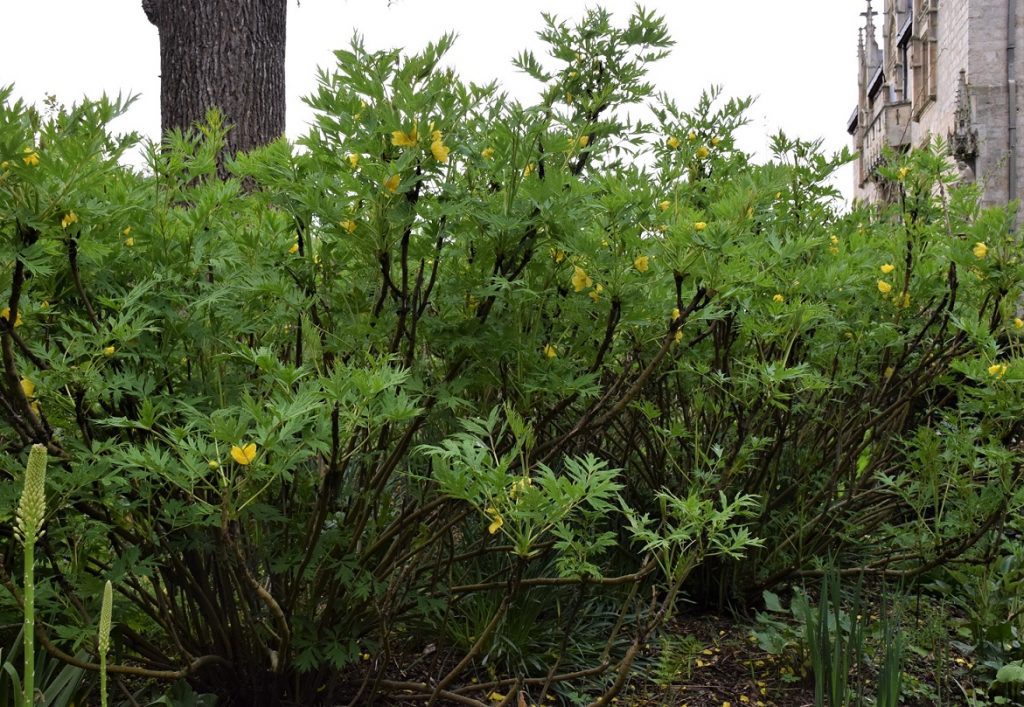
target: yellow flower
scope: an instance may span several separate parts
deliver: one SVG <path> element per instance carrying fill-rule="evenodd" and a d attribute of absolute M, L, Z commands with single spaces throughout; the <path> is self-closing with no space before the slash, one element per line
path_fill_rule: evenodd
<path fill-rule="evenodd" d="M 710 152 L 706 146 L 702 145 L 696 150 L 696 155 L 699 159 L 703 159 L 707 158 Z"/>
<path fill-rule="evenodd" d="M 891 264 L 887 264 L 880 265 L 880 271 L 884 274 L 888 274 L 892 272 L 896 268 Z"/>
<path fill-rule="evenodd" d="M 600 301 L 600 293 L 603 292 L 603 286 L 599 283 L 594 286 L 594 289 L 588 293 L 588 296 L 596 303 Z"/>
<path fill-rule="evenodd" d="M 712 146 L 716 146 L 721 142 L 721 138 L 717 136 L 713 136 L 715 137 L 712 137 L 711 142 Z"/>
<path fill-rule="evenodd" d="M 646 255 L 640 255 L 635 258 L 634 262 L 634 266 L 637 271 L 643 273 L 648 271 L 649 267 L 649 257 Z"/>
<path fill-rule="evenodd" d="M 877 284 L 877 288 L 882 295 L 886 295 L 890 293 L 892 289 L 892 285 L 886 281 L 878 279 Z"/>
<path fill-rule="evenodd" d="M 908 308 L 910 305 L 910 296 L 908 292 L 905 292 L 898 298 L 897 303 L 901 308 Z"/>
<path fill-rule="evenodd" d="M 883 375 L 887 379 L 891 378 L 894 374 L 894 368 L 890 366 L 886 368 Z"/>
<path fill-rule="evenodd" d="M 678 307 L 674 308 L 673 308 L 671 316 L 672 317 L 672 321 L 675 321 L 681 318 L 681 313 L 680 309 Z"/>
<path fill-rule="evenodd" d="M 545 357 L 550 359 L 557 357 L 557 349 L 553 345 L 549 343 L 544 346 L 543 352 Z"/>
<path fill-rule="evenodd" d="M 683 331 L 684 330 L 680 329 L 675 332 L 674 339 L 676 343 L 680 343 L 682 341 L 683 337 Z"/>
<path fill-rule="evenodd" d="M 783 303 L 785 299 L 784 297 L 781 293 L 777 293 L 773 295 L 772 300 L 777 303 Z"/>
<path fill-rule="evenodd" d="M 997 378 L 1000 378 L 1004 376 L 1008 369 L 1008 366 L 1005 364 L 994 364 L 989 366 L 987 370 L 990 375 Z"/>
<path fill-rule="evenodd" d="M 533 172 L 535 167 L 534 163 L 528 163 L 523 170 L 523 177 L 529 177 Z"/>
<path fill-rule="evenodd" d="M 242 447 L 233 445 L 230 452 L 231 456 L 236 463 L 242 466 L 246 466 L 252 463 L 256 457 L 257 447 L 255 443 L 250 443 Z"/>
<path fill-rule="evenodd" d="M 552 259 L 557 263 L 562 263 L 565 259 L 566 255 L 564 251 L 560 249 L 551 249 L 551 255 Z"/>
<path fill-rule="evenodd" d="M 583 148 L 587 147 L 589 143 L 589 139 L 590 139 L 588 135 L 582 135 L 577 139 L 576 143 L 579 148 Z"/>
<path fill-rule="evenodd" d="M 24 154 L 23 159 L 24 164 L 28 166 L 37 166 L 40 161 L 38 154 L 32 147 L 26 147 L 23 151 Z"/>
<path fill-rule="evenodd" d="M 677 149 L 681 144 L 678 138 L 674 136 L 670 136 L 666 142 L 667 146 L 671 149 Z"/>
<path fill-rule="evenodd" d="M 697 138 L 697 134 L 694 130 L 690 130 L 687 136 L 688 140 L 692 142 L 696 140 Z"/>
<path fill-rule="evenodd" d="M 135 240 L 133 237 L 129 237 L 124 240 L 124 245 L 127 247 L 133 247 L 135 244 Z"/>
<path fill-rule="evenodd" d="M 979 242 L 975 244 L 972 250 L 973 253 L 976 258 L 981 259 L 985 258 L 987 254 L 988 250 L 987 246 L 984 242 Z"/>
<path fill-rule="evenodd" d="M 360 154 L 356 153 L 349 153 L 347 157 L 350 164 L 353 168 L 357 167 L 360 159 Z"/>
<path fill-rule="evenodd" d="M 488 147 L 481 151 L 481 156 L 485 159 L 491 159 L 493 156 L 495 151 L 493 147 Z"/>
<path fill-rule="evenodd" d="M 417 128 L 414 126 L 410 132 L 406 133 L 400 130 L 396 130 L 392 132 L 392 145 L 400 147 L 415 147 L 418 142 L 418 135 Z"/>
<path fill-rule="evenodd" d="M 831 245 L 828 250 L 830 254 L 834 255 L 839 253 L 839 249 L 836 245 Z"/>
<path fill-rule="evenodd" d="M 102 351 L 105 357 L 110 357 L 114 355 L 116 351 L 116 347 L 112 345 L 107 345 L 109 346 L 104 347 Z"/>
<path fill-rule="evenodd" d="M 748 207 L 747 211 L 746 212 L 746 217 L 749 218 L 753 217 L 754 212 L 753 207 Z"/>
<path fill-rule="evenodd" d="M 353 220 L 347 219 L 340 222 L 340 226 L 347 232 L 350 234 L 354 233 L 357 227 L 357 223 Z"/>
<path fill-rule="evenodd" d="M 694 223 L 694 229 L 699 232 L 705 230 L 707 226 L 706 222 L 700 221 Z"/>
<path fill-rule="evenodd" d="M 298 252 L 299 248 L 299 244 L 296 242 L 291 245 L 292 246 L 288 249 L 289 254 L 294 254 Z"/>
<path fill-rule="evenodd" d="M 72 211 L 70 211 L 66 214 L 65 214 L 61 221 L 62 228 L 67 229 L 71 225 L 78 222 L 79 220 L 78 216 Z"/>
<path fill-rule="evenodd" d="M 909 167 L 903 166 L 898 171 L 898 179 L 901 181 L 906 178 L 910 171 Z"/>
<path fill-rule="evenodd" d="M 31 399 L 34 395 L 36 388 L 34 382 L 27 378 L 24 377 L 20 379 L 20 386 L 26 398 Z"/>
<path fill-rule="evenodd" d="M 659 203 L 659 207 L 661 211 L 666 211 L 670 208 L 671 204 L 671 202 L 667 200 L 664 200 Z"/>
<path fill-rule="evenodd" d="M 436 139 L 431 144 L 431 152 L 436 161 L 442 163 L 446 163 L 448 159 L 450 148 L 444 145 L 440 139 Z"/>
<path fill-rule="evenodd" d="M 208 460 L 208 468 L 214 471 L 218 470 L 220 467 L 219 461 L 210 459 L 212 460 Z"/>
<path fill-rule="evenodd" d="M 9 321 L 10 317 L 10 311 L 9 307 L 3 307 L 0 311 L 0 318 Z M 22 322 L 22 317 L 19 311 L 16 316 L 14 327 L 21 326 Z"/>
<path fill-rule="evenodd" d="M 488 532 L 492 535 L 498 532 L 498 531 L 504 524 L 503 519 L 499 512 L 493 507 L 488 507 L 486 510 L 486 514 L 492 518 L 491 522 L 488 527 Z"/>
<path fill-rule="evenodd" d="M 1013 324 L 1015 328 L 1019 330 L 1024 328 L 1024 320 L 1018 317 L 1013 320 Z"/>
<path fill-rule="evenodd" d="M 505 700 L 506 696 L 496 691 L 492 691 L 487 698 L 493 702 L 500 702 Z"/>
<path fill-rule="evenodd" d="M 396 192 L 399 186 L 400 182 L 400 175 L 396 173 L 387 179 L 383 184 L 384 188 L 388 191 L 392 193 Z"/>
<path fill-rule="evenodd" d="M 578 266 L 574 266 L 574 273 L 571 279 L 573 285 L 576 292 L 580 292 L 592 286 L 592 279 L 589 277 L 584 269 Z"/>
<path fill-rule="evenodd" d="M 839 238 L 833 234 L 834 235 L 830 235 L 829 239 L 831 244 L 834 245 L 838 245 L 839 243 Z"/>

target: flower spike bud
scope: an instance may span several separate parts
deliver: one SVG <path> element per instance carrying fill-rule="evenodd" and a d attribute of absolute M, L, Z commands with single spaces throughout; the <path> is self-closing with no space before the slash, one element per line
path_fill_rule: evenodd
<path fill-rule="evenodd" d="M 112 583 L 108 580 L 105 584 L 103 593 L 99 623 L 98 639 L 97 642 L 100 653 L 107 654 L 110 648 L 110 638 L 112 622 Z"/>
<path fill-rule="evenodd" d="M 36 443 L 31 448 L 27 465 L 23 490 L 17 513 L 17 526 L 24 542 L 33 542 L 43 522 L 45 514 L 45 474 L 47 458 L 47 451 L 45 446 Z"/>

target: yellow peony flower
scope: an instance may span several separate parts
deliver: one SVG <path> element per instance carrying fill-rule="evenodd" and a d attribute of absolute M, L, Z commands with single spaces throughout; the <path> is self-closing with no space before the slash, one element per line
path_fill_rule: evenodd
<path fill-rule="evenodd" d="M 911 171 L 909 167 L 903 166 L 898 171 L 898 179 L 901 181 L 905 179 Z"/>
<path fill-rule="evenodd" d="M 392 193 L 396 192 L 400 184 L 400 175 L 396 173 L 387 179 L 383 184 L 384 188 L 388 191 Z"/>
<path fill-rule="evenodd" d="M 129 248 L 134 246 L 135 244 L 135 240 L 133 237 L 129 237 L 124 240 L 124 245 Z"/>
<path fill-rule="evenodd" d="M 8 321 L 9 323 L 10 317 L 10 311 L 9 307 L 3 307 L 0 311 L 0 318 Z M 18 312 L 15 319 L 14 326 L 15 328 L 23 324 L 22 317 L 20 312 Z"/>
<path fill-rule="evenodd" d="M 492 520 L 488 527 L 488 532 L 492 535 L 498 532 L 499 529 L 503 526 L 504 522 L 502 517 L 498 511 L 493 507 L 488 507 L 486 510 L 486 514 L 491 517 Z"/>
<path fill-rule="evenodd" d="M 994 364 L 989 366 L 987 370 L 990 376 L 998 378 L 1002 378 L 1008 370 L 1008 366 L 1005 364 Z"/>
<path fill-rule="evenodd" d="M 673 321 L 680 319 L 682 314 L 680 309 L 676 306 L 672 311 L 671 316 Z"/>
<path fill-rule="evenodd" d="M 597 283 L 592 291 L 587 294 L 597 304 L 600 300 L 600 295 L 604 288 L 600 283 Z"/>
<path fill-rule="evenodd" d="M 884 274 L 890 274 L 896 268 L 891 264 L 886 264 L 880 265 L 880 271 Z"/>
<path fill-rule="evenodd" d="M 360 160 L 360 154 L 356 153 L 349 153 L 347 157 L 348 161 L 353 168 L 357 167 Z"/>
<path fill-rule="evenodd" d="M 32 147 L 26 147 L 23 151 L 24 154 L 23 159 L 24 164 L 28 166 L 36 166 L 41 162 L 37 152 Z"/>
<path fill-rule="evenodd" d="M 712 137 L 711 142 L 712 146 L 716 146 L 721 142 L 721 138 L 717 136 L 713 136 L 715 137 Z"/>
<path fill-rule="evenodd" d="M 883 374 L 886 379 L 887 379 L 891 378 L 894 374 L 895 370 L 892 366 L 886 368 Z"/>
<path fill-rule="evenodd" d="M 706 146 L 702 145 L 696 150 L 696 155 L 698 159 L 704 159 L 708 157 L 710 153 L 709 149 Z"/>
<path fill-rule="evenodd" d="M 583 148 L 587 147 L 589 143 L 589 139 L 590 139 L 588 135 L 582 135 L 577 139 L 576 143 L 579 148 Z"/>
<path fill-rule="evenodd" d="M 289 254 L 294 254 L 298 252 L 299 250 L 299 244 L 296 242 L 291 245 L 291 246 L 288 251 Z"/>
<path fill-rule="evenodd" d="M 231 456 L 236 463 L 242 466 L 246 466 L 252 463 L 256 457 L 257 447 L 255 443 L 250 443 L 242 447 L 233 445 L 230 452 Z"/>
<path fill-rule="evenodd" d="M 641 255 L 636 257 L 633 264 L 635 268 L 638 272 L 643 273 L 647 272 L 649 268 L 649 257 L 646 255 Z"/>
<path fill-rule="evenodd" d="M 549 343 L 544 346 L 543 352 L 545 357 L 551 359 L 557 357 L 557 349 L 553 345 Z"/>
<path fill-rule="evenodd" d="M 530 176 L 533 172 L 535 168 L 534 163 L 529 163 L 524 167 L 523 172 L 523 177 L 525 178 Z"/>
<path fill-rule="evenodd" d="M 982 242 L 977 242 L 972 250 L 973 253 L 976 258 L 981 259 L 985 258 L 987 255 L 988 249 L 986 244 Z"/>
<path fill-rule="evenodd" d="M 400 147 L 415 147 L 418 142 L 418 135 L 417 128 L 414 126 L 410 132 L 406 133 L 400 130 L 396 130 L 392 132 L 392 145 Z"/>
<path fill-rule="evenodd" d="M 340 226 L 347 232 L 352 235 L 357 228 L 357 223 L 353 220 L 347 219 L 340 222 Z"/>
<path fill-rule="evenodd" d="M 431 142 L 431 152 L 435 160 L 441 163 L 446 163 L 448 160 L 450 148 L 444 145 L 440 138 Z"/>
<path fill-rule="evenodd" d="M 878 279 L 877 284 L 877 288 L 882 295 L 886 295 L 890 293 L 892 289 L 892 285 L 886 281 Z"/>
<path fill-rule="evenodd" d="M 78 216 L 72 211 L 70 211 L 66 214 L 65 214 L 61 221 L 62 228 L 67 229 L 71 225 L 78 222 L 79 220 Z"/>
<path fill-rule="evenodd" d="M 671 204 L 671 202 L 667 200 L 664 200 L 659 203 L 659 209 L 662 211 L 666 211 L 670 208 Z"/>
<path fill-rule="evenodd" d="M 566 257 L 566 255 L 564 251 L 560 249 L 551 249 L 551 256 L 556 263 L 560 263 L 564 261 Z"/>
<path fill-rule="evenodd" d="M 1024 328 L 1024 320 L 1018 317 L 1013 320 L 1013 324 L 1015 328 L 1019 330 Z"/>
<path fill-rule="evenodd" d="M 687 136 L 688 140 L 692 142 L 696 140 L 697 138 L 697 134 L 694 130 L 690 130 Z"/>
<path fill-rule="evenodd" d="M 772 300 L 777 303 L 783 303 L 785 300 L 784 296 L 780 293 L 775 293 L 777 294 L 773 295 Z"/>
<path fill-rule="evenodd" d="M 682 341 L 683 337 L 683 331 L 681 328 L 675 332 L 674 336 L 674 340 L 676 343 L 680 343 Z"/>
<path fill-rule="evenodd" d="M 33 398 L 36 388 L 34 382 L 27 378 L 24 377 L 20 379 L 20 386 L 26 398 L 30 399 Z"/>
<path fill-rule="evenodd" d="M 493 147 L 488 147 L 481 151 L 481 156 L 485 159 L 491 159 L 493 156 L 495 151 Z"/>
<path fill-rule="evenodd" d="M 128 226 L 123 229 L 122 234 L 123 236 L 127 237 L 130 235 L 132 228 L 131 226 Z"/>
<path fill-rule="evenodd" d="M 694 223 L 694 229 L 699 232 L 704 231 L 707 226 L 706 222 L 700 221 Z"/>
<path fill-rule="evenodd" d="M 112 357 L 116 351 L 116 347 L 112 345 L 107 345 L 109 346 L 104 347 L 102 351 L 105 357 Z"/>
<path fill-rule="evenodd" d="M 839 239 L 838 237 L 834 235 L 830 235 L 829 239 L 831 244 L 834 245 L 838 245 L 839 243 Z"/>
<path fill-rule="evenodd" d="M 584 269 L 578 266 L 574 266 L 574 273 L 571 279 L 571 283 L 572 283 L 576 292 L 580 292 L 592 286 L 592 279 L 589 277 Z"/>
<path fill-rule="evenodd" d="M 671 149 L 678 149 L 681 143 L 678 138 L 674 136 L 669 136 L 666 141 L 667 146 Z"/>

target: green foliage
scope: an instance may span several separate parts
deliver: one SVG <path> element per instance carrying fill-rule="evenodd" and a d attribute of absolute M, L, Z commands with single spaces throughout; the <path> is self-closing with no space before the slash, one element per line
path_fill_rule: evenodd
<path fill-rule="evenodd" d="M 713 89 L 688 113 L 646 83 L 646 71 L 671 45 L 662 19 L 638 9 L 622 28 L 597 9 L 574 25 L 546 17 L 549 57 L 519 56 L 517 65 L 541 83 L 538 103 L 524 107 L 492 86 L 467 85 L 442 64 L 450 35 L 416 54 L 368 51 L 357 36 L 307 100 L 318 115 L 307 136 L 229 159 L 230 180 L 215 176 L 226 127 L 216 112 L 193 132 L 168 134 L 141 173 L 118 164 L 135 139 L 110 135 L 107 124 L 131 102 L 102 100 L 40 114 L 0 91 L 0 316 L 2 466 L 12 478 L 31 442 L 46 443 L 55 457 L 37 601 L 51 639 L 92 652 L 101 587 L 113 583 L 115 673 L 127 665 L 247 704 L 270 695 L 302 704 L 350 702 L 397 690 L 422 700 L 523 692 L 536 702 L 554 691 L 609 701 L 622 687 L 640 648 L 672 611 L 681 593 L 707 603 L 749 599 L 834 557 L 844 566 L 911 577 L 972 553 L 1020 504 L 1021 338 L 1014 321 L 1022 277 L 1011 207 L 980 212 L 972 190 L 954 188 L 939 148 L 896 159 L 880 171 L 895 197 L 890 206 L 839 214 L 828 178 L 850 155 L 823 156 L 819 144 L 776 135 L 773 160 L 758 166 L 735 143 L 749 100 L 725 100 Z M 642 106 L 651 123 L 626 117 Z"/>

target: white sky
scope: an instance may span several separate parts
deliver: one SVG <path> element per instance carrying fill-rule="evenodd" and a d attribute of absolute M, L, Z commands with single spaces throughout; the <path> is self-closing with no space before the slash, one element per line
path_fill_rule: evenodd
<path fill-rule="evenodd" d="M 764 155 L 768 136 L 781 128 L 792 137 L 823 138 L 830 152 L 851 144 L 844 125 L 856 102 L 857 79 L 856 46 L 864 0 L 648 0 L 642 4 L 664 16 L 676 45 L 671 56 L 656 66 L 651 79 L 685 108 L 694 105 L 703 88 L 720 83 L 726 96 L 757 96 L 741 145 Z M 316 66 L 334 66 L 333 50 L 347 45 L 355 29 L 362 33 L 370 50 L 399 46 L 414 50 L 452 29 L 460 36 L 448 60 L 464 79 L 482 82 L 497 78 L 514 97 L 528 98 L 536 84 L 513 68 L 509 60 L 525 46 L 541 53 L 536 33 L 542 26 L 542 10 L 572 21 L 598 2 L 578 0 L 373 0 L 289 0 L 287 63 L 287 135 L 297 138 L 312 116 L 300 99 L 314 88 Z M 141 93 L 141 98 L 114 127 L 156 138 L 159 132 L 159 54 L 157 29 L 146 20 L 139 0 L 0 0 L 0 85 L 15 84 L 15 95 L 36 103 L 50 92 L 67 103 L 86 95 Z M 607 0 L 601 4 L 622 20 L 633 10 L 633 0 Z M 852 192 L 852 171 L 847 167 L 837 183 L 847 196 Z"/>

